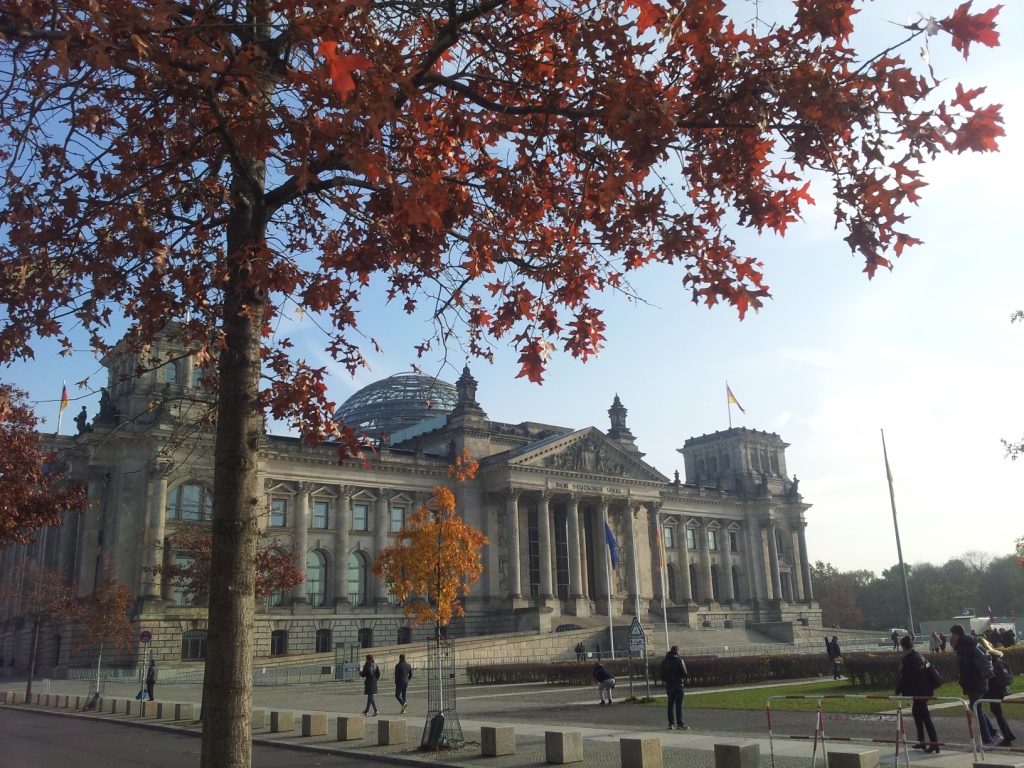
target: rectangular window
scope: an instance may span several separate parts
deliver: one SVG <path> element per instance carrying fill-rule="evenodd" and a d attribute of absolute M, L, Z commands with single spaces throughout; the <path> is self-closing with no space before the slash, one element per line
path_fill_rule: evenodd
<path fill-rule="evenodd" d="M 398 533 L 405 524 L 406 516 L 406 508 L 401 506 L 393 506 L 391 510 L 391 533 Z"/>
<path fill-rule="evenodd" d="M 675 529 L 671 527 L 665 527 L 663 530 L 663 541 L 665 549 L 674 548 L 675 546 Z"/>
<path fill-rule="evenodd" d="M 271 500 L 270 526 L 275 527 L 285 527 L 287 523 L 287 499 L 281 498 L 276 498 Z"/>
<path fill-rule="evenodd" d="M 718 541 L 718 531 L 708 529 L 708 548 L 711 550 L 719 550 Z"/>
<path fill-rule="evenodd" d="M 739 552 L 739 542 L 738 533 L 734 531 L 730 531 L 729 534 L 730 547 L 730 551 L 735 552 Z"/>
<path fill-rule="evenodd" d="M 696 536 L 695 529 L 691 528 L 686 528 L 685 532 L 687 547 L 688 549 L 692 550 L 696 548 Z"/>
<path fill-rule="evenodd" d="M 329 521 L 329 502 L 325 501 L 315 501 L 313 509 L 313 523 L 312 527 L 315 529 L 327 529 Z"/>
<path fill-rule="evenodd" d="M 353 530 L 360 531 L 368 531 L 369 508 L 367 504 L 360 504 L 358 503 L 353 505 Z"/>

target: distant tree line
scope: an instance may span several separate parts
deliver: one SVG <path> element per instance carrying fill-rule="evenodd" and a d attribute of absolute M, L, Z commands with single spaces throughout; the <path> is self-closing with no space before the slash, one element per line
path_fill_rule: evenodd
<path fill-rule="evenodd" d="M 976 551 L 969 551 L 940 565 L 921 563 L 906 566 L 912 612 L 915 623 L 946 620 L 962 614 L 966 608 L 978 616 L 987 616 L 990 609 L 998 618 L 1024 611 L 1024 569 L 1019 552 L 999 557 Z M 814 595 L 822 610 L 824 625 L 855 629 L 878 629 L 905 624 L 906 610 L 898 564 L 881 572 L 881 577 L 868 570 L 841 572 L 830 564 L 817 561 L 811 570 Z"/>

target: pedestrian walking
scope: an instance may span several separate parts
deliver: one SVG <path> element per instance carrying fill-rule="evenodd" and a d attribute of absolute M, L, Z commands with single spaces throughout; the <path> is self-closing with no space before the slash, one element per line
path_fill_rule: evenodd
<path fill-rule="evenodd" d="M 940 652 L 945 653 L 947 649 L 947 636 L 942 632 L 939 633 Z"/>
<path fill-rule="evenodd" d="M 661 678 L 665 686 L 667 697 L 667 707 L 668 729 L 672 730 L 677 729 L 684 730 L 688 729 L 683 720 L 684 684 L 688 676 L 685 663 L 679 654 L 679 646 L 672 646 L 663 660 L 661 666 Z"/>
<path fill-rule="evenodd" d="M 600 705 L 610 705 L 613 703 L 612 696 L 612 690 L 615 685 L 615 678 L 601 663 L 597 663 L 593 671 L 593 677 L 597 681 L 600 701 Z M 607 702 L 605 699 L 605 694 L 607 694 Z"/>
<path fill-rule="evenodd" d="M 401 706 L 401 714 L 405 714 L 407 709 L 407 691 L 413 672 L 411 666 L 406 660 L 405 654 L 400 654 L 399 660 L 395 667 L 394 673 L 396 690 L 395 697 Z"/>
<path fill-rule="evenodd" d="M 581 662 L 585 660 L 585 647 L 582 641 L 576 645 L 575 650 L 577 661 Z"/>
<path fill-rule="evenodd" d="M 980 643 L 982 648 L 987 651 L 993 660 L 994 677 L 989 680 L 989 687 L 986 698 L 999 701 L 990 701 L 990 708 L 999 727 L 1003 740 L 1001 746 L 1011 747 L 1015 738 L 1008 722 L 1005 718 L 1001 702 L 1009 693 L 1009 686 L 1013 680 L 1012 672 L 1003 658 L 1003 652 L 996 649 L 984 638 Z"/>
<path fill-rule="evenodd" d="M 826 637 L 826 649 L 829 661 L 831 665 L 834 680 L 841 679 L 842 675 L 841 670 L 841 666 L 843 662 L 840 647 L 838 641 L 837 636 L 833 635 L 830 641 Z"/>
<path fill-rule="evenodd" d="M 912 714 L 917 734 L 917 741 L 911 748 L 922 750 L 927 753 L 939 753 L 939 748 L 937 735 L 928 707 L 928 698 L 934 696 L 934 689 L 927 669 L 928 663 L 914 647 L 913 639 L 909 636 L 904 636 L 900 641 L 904 654 L 900 662 L 900 678 L 895 691 L 896 696 L 913 696 Z M 924 737 L 927 730 L 928 742 Z"/>
<path fill-rule="evenodd" d="M 929 645 L 929 653 L 935 653 L 939 652 L 941 647 L 941 643 L 937 632 L 933 631 L 930 638 Z"/>
<path fill-rule="evenodd" d="M 977 655 L 985 652 L 978 647 L 978 643 L 972 636 L 965 633 L 965 628 L 959 624 L 954 624 L 950 631 L 950 641 L 957 656 L 960 676 L 959 683 L 964 694 L 968 697 L 970 710 L 974 711 L 976 701 L 987 697 L 990 679 L 979 667 Z M 977 711 L 980 734 L 985 747 L 1001 746 L 1003 739 L 987 715 L 979 707 Z"/>
<path fill-rule="evenodd" d="M 378 708 L 375 700 L 375 696 L 378 691 L 378 681 L 380 677 L 380 672 L 379 668 L 374 661 L 372 654 L 367 654 L 365 663 L 360 672 L 360 676 L 364 678 L 364 693 L 367 697 L 366 705 L 363 711 L 364 716 L 368 714 L 371 707 L 373 708 L 372 716 L 377 716 L 378 712 Z"/>
<path fill-rule="evenodd" d="M 155 700 L 154 695 L 155 688 L 158 678 L 158 674 L 157 665 L 155 659 L 151 659 L 148 668 L 145 683 L 149 702 Z"/>
<path fill-rule="evenodd" d="M 893 649 L 898 651 L 899 647 L 899 636 L 897 630 L 893 629 L 892 634 L 891 632 L 890 638 L 893 644 Z"/>

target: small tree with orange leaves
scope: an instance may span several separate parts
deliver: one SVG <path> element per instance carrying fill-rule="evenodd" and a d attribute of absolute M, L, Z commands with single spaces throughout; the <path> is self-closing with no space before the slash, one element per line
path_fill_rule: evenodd
<path fill-rule="evenodd" d="M 453 649 L 441 630 L 455 617 L 465 614 L 460 598 L 469 594 L 470 586 L 478 580 L 482 570 L 480 551 L 489 542 L 486 536 L 467 523 L 457 514 L 455 494 L 449 487 L 435 486 L 432 499 L 409 518 L 398 534 L 396 544 L 381 551 L 373 566 L 373 573 L 387 582 L 390 591 L 402 601 L 405 615 L 415 624 L 431 622 L 435 624 L 434 638 L 428 646 L 428 711 L 421 744 L 422 748 L 436 748 L 462 741 L 462 734 L 455 709 L 454 678 L 444 673 L 445 662 L 454 663 Z M 474 478 L 478 465 L 465 450 L 449 469 L 449 479 L 458 482 Z"/>
<path fill-rule="evenodd" d="M 78 650 L 87 643 L 98 644 L 96 688 L 94 693 L 102 693 L 102 660 L 104 645 L 109 643 L 115 650 L 132 649 L 135 629 L 131 618 L 134 608 L 134 597 L 131 591 L 113 575 L 113 567 L 105 553 L 102 558 L 101 568 L 103 576 L 98 580 L 94 591 L 79 602 L 76 621 L 84 632 L 72 650 Z"/>
<path fill-rule="evenodd" d="M 373 573 L 388 584 L 390 592 L 402 601 L 404 613 L 415 624 L 433 622 L 439 628 L 448 625 L 453 617 L 465 615 L 460 599 L 469 593 L 471 584 L 477 581 L 482 571 L 480 549 L 489 542 L 486 536 L 467 523 L 457 513 L 454 493 L 447 487 L 435 485 L 433 497 L 407 520 L 397 536 L 397 543 L 382 550 L 372 568 Z M 460 482 L 474 478 L 479 463 L 470 460 L 466 450 L 449 469 L 449 479 Z"/>

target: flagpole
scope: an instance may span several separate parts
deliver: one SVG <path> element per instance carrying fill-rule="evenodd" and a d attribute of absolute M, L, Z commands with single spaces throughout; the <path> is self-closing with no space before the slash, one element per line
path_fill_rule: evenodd
<path fill-rule="evenodd" d="M 665 555 L 663 541 L 663 533 L 664 529 L 660 512 L 656 512 L 655 517 L 657 529 L 657 545 L 659 549 L 658 555 L 659 559 L 661 575 L 662 605 L 666 653 L 670 647 L 667 617 L 667 601 L 668 599 Z"/>
<path fill-rule="evenodd" d="M 881 432 L 884 458 L 892 511 L 898 558 L 907 614 L 908 628 L 911 638 L 915 635 L 907 577 L 902 551 L 897 519 L 894 490 L 891 471 L 889 465 L 884 435 L 884 428 Z"/>
<path fill-rule="evenodd" d="M 728 382 L 726 382 L 727 388 L 727 405 L 728 419 L 729 429 L 732 430 L 731 413 L 731 403 L 729 395 L 731 391 L 729 387 Z"/>
<path fill-rule="evenodd" d="M 613 623 L 613 607 L 612 603 L 611 576 L 612 567 L 610 546 L 606 543 L 604 547 L 606 560 L 606 576 L 607 606 L 611 655 L 611 659 L 615 660 L 615 649 Z M 604 529 L 602 533 L 608 529 L 608 506 L 606 502 L 602 506 L 602 521 Z"/>

